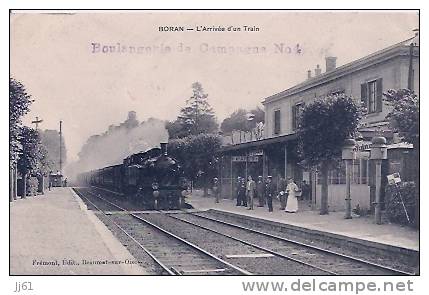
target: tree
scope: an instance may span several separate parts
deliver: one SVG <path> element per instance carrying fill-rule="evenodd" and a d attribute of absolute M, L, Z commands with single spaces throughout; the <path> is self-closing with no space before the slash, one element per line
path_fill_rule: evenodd
<path fill-rule="evenodd" d="M 45 130 L 43 131 L 39 131 L 40 140 L 42 144 L 46 150 L 46 154 L 47 160 L 50 164 L 50 171 L 59 171 L 60 169 L 59 165 L 60 143 L 60 136 L 58 130 Z M 67 157 L 66 148 L 65 144 L 64 137 L 61 137 L 61 151 L 63 167 L 67 161 Z"/>
<path fill-rule="evenodd" d="M 182 108 L 179 116 L 175 121 L 167 125 L 170 137 L 171 138 L 181 138 L 190 135 L 197 135 L 203 133 L 215 133 L 218 129 L 218 125 L 213 110 L 207 100 L 208 94 L 204 93 L 201 83 L 196 82 L 192 84 L 193 95 L 186 101 L 186 106 Z"/>
<path fill-rule="evenodd" d="M 235 111 L 231 114 L 231 115 L 223 120 L 220 127 L 222 132 L 226 134 L 230 133 L 235 130 L 248 131 L 250 130 L 249 126 L 249 122 L 247 117 L 247 113 L 249 113 L 244 109 L 239 109 Z"/>
<path fill-rule="evenodd" d="M 393 130 L 397 132 L 402 136 L 404 141 L 413 144 L 413 152 L 417 159 L 416 163 L 420 163 L 419 158 L 420 154 L 419 123 L 419 97 L 414 92 L 407 89 L 402 89 L 398 90 L 389 90 L 384 94 L 386 102 L 393 108 L 386 117 L 388 119 Z M 415 223 L 418 228 L 419 226 L 419 203 L 417 200 L 415 208 Z M 418 172 L 416 179 L 416 196 L 420 198 L 419 191 L 420 186 L 419 179 L 419 167 L 415 167 Z"/>
<path fill-rule="evenodd" d="M 17 167 L 22 176 L 23 182 L 23 198 L 27 197 L 26 196 L 27 186 L 27 178 L 30 173 L 36 171 L 39 166 L 39 161 L 40 157 L 39 152 L 39 136 L 37 130 L 25 126 L 21 127 L 20 138 L 20 144 L 22 148 L 17 162 Z"/>
<path fill-rule="evenodd" d="M 37 172 L 40 176 L 47 175 L 50 171 L 54 171 L 56 166 L 55 167 L 56 164 L 54 160 L 52 160 L 52 156 L 48 149 L 44 144 L 40 143 L 38 145 L 38 149 L 37 153 L 38 157 L 37 168 Z"/>
<path fill-rule="evenodd" d="M 16 200 L 16 181 L 17 177 L 16 172 L 16 166 L 18 159 L 18 155 L 21 150 L 20 139 L 20 134 L 22 123 L 21 118 L 29 112 L 29 107 L 33 101 L 31 97 L 27 92 L 23 84 L 13 78 L 10 78 L 9 93 L 9 160 L 10 182 L 9 191 L 10 201 Z"/>
<path fill-rule="evenodd" d="M 189 136 L 185 138 L 170 140 L 169 147 L 170 154 L 181 163 L 186 177 L 191 180 L 195 181 L 200 180 L 204 189 L 204 194 L 206 197 L 208 190 L 208 186 L 212 178 L 216 175 L 218 166 L 218 160 L 215 154 L 221 145 L 221 140 L 219 136 L 214 134 L 201 134 L 194 136 Z"/>
<path fill-rule="evenodd" d="M 356 131 L 362 115 L 362 109 L 352 98 L 344 95 L 336 95 L 317 99 L 313 102 L 305 106 L 300 117 L 300 122 L 298 132 L 298 145 L 301 157 L 304 159 L 304 164 L 310 167 L 319 166 L 322 178 L 322 189 L 320 215 L 328 214 L 328 173 L 335 161 L 340 159 L 343 143 L 346 138 L 353 136 Z"/>
<path fill-rule="evenodd" d="M 15 165 L 18 158 L 18 154 L 20 151 L 19 139 L 20 133 L 20 127 L 22 124 L 21 118 L 29 112 L 29 108 L 32 102 L 35 102 L 31 97 L 26 91 L 24 85 L 20 82 L 15 80 L 14 78 L 10 78 L 9 93 L 9 121 L 10 119 L 9 128 L 9 141 L 10 145 L 9 156 L 11 166 Z"/>
<path fill-rule="evenodd" d="M 257 106 L 257 107 L 251 110 L 250 111 L 251 115 L 252 113 L 254 117 L 252 121 L 255 125 L 260 122 L 265 122 L 265 112 L 261 107 Z"/>
<path fill-rule="evenodd" d="M 264 122 L 265 112 L 259 106 L 254 109 L 247 111 L 243 109 L 239 109 L 235 111 L 228 117 L 223 120 L 220 127 L 222 132 L 226 134 L 230 133 L 234 130 L 249 131 L 257 126 L 255 125 L 260 122 Z M 252 114 L 253 116 L 251 120 L 249 120 L 249 114 Z"/>
<path fill-rule="evenodd" d="M 393 107 L 393 108 L 386 117 L 390 122 L 392 129 L 400 134 L 406 142 L 411 143 L 414 145 L 419 145 L 419 97 L 413 92 L 407 89 L 401 89 L 399 90 L 389 90 L 384 94 L 386 102 Z"/>
<path fill-rule="evenodd" d="M 139 125 L 139 121 L 137 119 L 137 115 L 135 111 L 129 111 L 127 119 L 122 123 L 118 126 L 122 127 L 124 126 L 125 128 L 130 129 L 137 127 Z"/>
<path fill-rule="evenodd" d="M 171 122 L 166 122 L 166 129 L 168 130 L 169 138 L 172 139 L 178 139 L 183 138 L 189 135 L 190 133 L 190 128 L 187 128 L 186 124 L 183 124 L 180 119 L 176 119 L 175 121 Z"/>

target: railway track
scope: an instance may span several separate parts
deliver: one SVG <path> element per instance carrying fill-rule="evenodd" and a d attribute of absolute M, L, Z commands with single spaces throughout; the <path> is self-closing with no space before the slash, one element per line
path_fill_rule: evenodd
<path fill-rule="evenodd" d="M 122 208 L 116 204 L 103 198 L 98 194 L 91 194 L 117 210 L 124 212 L 145 224 L 159 231 L 164 231 L 182 243 L 189 243 L 201 251 L 205 251 L 207 256 L 220 259 L 225 266 L 212 269 L 224 275 L 229 274 L 227 269 L 234 269 L 242 274 L 267 274 L 260 271 L 247 261 L 252 258 L 258 260 L 259 266 L 272 264 L 271 268 L 281 271 L 269 274 L 286 274 L 303 275 L 307 274 L 338 275 L 414 275 L 414 273 L 407 272 L 382 265 L 376 263 L 307 244 L 259 230 L 254 229 L 238 224 L 196 213 L 181 213 L 161 212 L 164 214 L 134 214 Z M 155 249 L 167 241 L 161 241 L 157 243 L 149 244 L 147 251 L 159 256 Z M 279 264 L 280 259 L 287 267 L 290 272 L 283 273 Z M 242 247 L 242 252 L 235 255 L 228 255 L 228 251 L 232 252 Z M 173 266 L 168 269 L 178 273 L 182 272 Z M 190 257 L 186 257 L 183 263 L 189 262 Z M 222 239 L 222 245 L 215 245 Z M 182 274 L 186 273 L 185 269 Z"/>
<path fill-rule="evenodd" d="M 171 275 L 216 275 L 220 274 L 225 275 L 251 275 L 251 273 L 225 261 L 197 246 L 135 214 L 130 212 L 90 191 L 84 193 L 79 190 L 75 190 L 79 196 L 85 199 L 87 203 L 101 213 L 124 234 L 128 237 L 158 265 L 162 270 L 162 274 Z M 88 193 L 99 200 L 103 200 L 103 204 L 97 204 L 84 195 Z M 106 208 L 119 210 L 127 214 L 115 216 Z M 133 228 L 139 229 L 131 232 Z M 120 224 L 127 224 L 126 226 Z"/>
<path fill-rule="evenodd" d="M 309 274 L 318 275 L 330 275 L 333 273 L 328 270 L 304 263 L 295 261 L 283 255 L 277 255 L 251 245 L 246 245 L 242 243 L 202 229 L 182 222 L 181 223 L 165 214 L 154 213 L 137 213 L 133 215 L 161 228 L 167 229 L 173 234 L 202 248 L 209 253 L 216 253 L 216 257 L 232 265 L 238 266 L 241 270 L 247 270 L 246 274 L 271 275 L 305 275 Z M 91 194 L 119 211 L 124 212 L 123 208 L 97 194 Z M 107 213 L 114 215 L 123 215 L 122 213 L 112 212 Z"/>
<path fill-rule="evenodd" d="M 187 213 L 185 214 L 168 214 L 173 218 L 229 237 L 248 244 L 258 243 L 255 246 L 280 255 L 285 255 L 294 260 L 323 268 L 327 268 L 331 269 L 331 274 L 338 275 L 416 275 L 413 273 L 407 272 L 376 263 L 318 247 L 282 237 L 229 222 L 195 213 Z"/>
<path fill-rule="evenodd" d="M 325 251 L 333 252 L 333 253 L 351 261 L 357 261 L 361 260 L 364 264 L 372 264 L 377 268 L 383 268 L 387 271 L 391 270 L 399 275 L 419 275 L 419 253 L 417 251 L 389 246 L 385 247 L 376 243 L 367 242 L 365 241 L 344 239 L 339 236 L 328 234 L 325 237 L 324 232 L 308 230 L 298 227 L 262 219 L 253 218 L 251 217 L 247 218 L 242 215 L 214 210 L 196 212 L 199 215 L 204 216 L 247 228 L 267 234 L 269 234 L 264 236 L 274 236 L 279 240 L 283 240 L 292 242 L 298 246 L 303 246 L 310 250 L 320 248 Z"/>
<path fill-rule="evenodd" d="M 333 275 L 334 273 L 327 268 L 322 267 L 297 260 L 290 256 L 277 252 L 265 247 L 261 247 L 258 242 L 250 242 L 228 235 L 222 233 L 211 228 L 200 226 L 197 224 L 166 214 L 150 214 L 145 218 L 150 218 L 152 222 L 176 232 L 188 240 L 190 240 L 213 253 L 216 253 L 219 257 L 246 269 L 257 275 Z"/>

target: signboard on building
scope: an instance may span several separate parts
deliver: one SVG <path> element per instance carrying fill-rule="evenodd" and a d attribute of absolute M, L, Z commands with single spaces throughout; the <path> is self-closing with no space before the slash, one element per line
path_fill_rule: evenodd
<path fill-rule="evenodd" d="M 370 141 L 357 141 L 356 144 L 356 146 L 354 150 L 357 151 L 362 151 L 369 150 L 371 148 L 372 142 Z"/>
<path fill-rule="evenodd" d="M 249 152 L 249 156 L 263 156 L 263 150 L 256 150 L 258 151 L 253 151 Z"/>
<path fill-rule="evenodd" d="M 231 157 L 232 162 L 246 162 L 246 156 L 232 156 L 232 159 Z"/>
<path fill-rule="evenodd" d="M 249 157 L 243 156 L 232 156 L 231 158 L 232 162 L 246 162 L 246 157 L 248 162 L 258 162 L 258 156 L 247 156 Z"/>

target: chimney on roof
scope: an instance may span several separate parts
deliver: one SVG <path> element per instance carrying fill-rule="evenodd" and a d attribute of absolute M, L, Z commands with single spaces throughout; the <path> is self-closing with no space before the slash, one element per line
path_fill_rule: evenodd
<path fill-rule="evenodd" d="M 312 78 L 312 75 L 311 70 L 308 70 L 307 73 L 307 77 L 308 79 Z"/>
<path fill-rule="evenodd" d="M 414 29 L 413 32 L 415 33 L 412 43 L 415 43 L 413 44 L 419 46 L 419 29 Z"/>
<path fill-rule="evenodd" d="M 315 70 L 315 77 L 316 77 L 320 75 L 322 70 L 321 69 L 319 64 L 317 64 L 317 66 Z"/>
<path fill-rule="evenodd" d="M 326 72 L 328 72 L 334 70 L 336 67 L 336 63 L 337 57 L 329 56 L 327 57 L 325 57 L 326 63 Z"/>

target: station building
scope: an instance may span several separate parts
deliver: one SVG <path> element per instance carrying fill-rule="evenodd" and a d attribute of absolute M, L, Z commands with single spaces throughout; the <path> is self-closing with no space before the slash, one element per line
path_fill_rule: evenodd
<path fill-rule="evenodd" d="M 316 209 L 320 203 L 321 186 L 316 172 L 309 171 L 300 166 L 297 157 L 297 138 L 296 133 L 300 113 L 305 105 L 320 97 L 343 93 L 360 101 L 365 105 L 367 112 L 359 129 L 360 137 L 357 142 L 357 159 L 353 161 L 352 178 L 352 207 L 370 208 L 374 197 L 374 183 L 372 175 L 373 166 L 369 158 L 369 152 L 372 136 L 384 136 L 388 141 L 389 163 L 383 164 L 384 173 L 403 172 L 415 164 L 404 165 L 414 159 L 409 155 L 412 150 L 412 145 L 404 143 L 389 129 L 386 117 L 391 107 L 383 101 L 383 93 L 389 89 L 409 88 L 419 94 L 419 48 L 418 33 L 416 36 L 341 66 L 337 68 L 336 57 L 326 57 L 326 69 L 324 73 L 318 64 L 313 73 L 308 71 L 306 80 L 288 89 L 265 98 L 262 103 L 265 111 L 265 123 L 261 134 L 262 126 L 251 132 L 235 132 L 231 135 L 224 137 L 223 147 L 219 150 L 220 160 L 220 174 L 223 195 L 234 197 L 234 187 L 238 176 L 245 177 L 251 174 L 254 179 L 260 175 L 264 177 L 271 175 L 276 183 L 280 177 L 293 177 L 298 184 L 303 180 L 311 184 L 314 205 Z M 342 210 L 344 206 L 345 180 L 345 167 L 340 167 L 329 172 L 329 210 Z M 413 173 L 404 173 L 409 177 Z"/>

